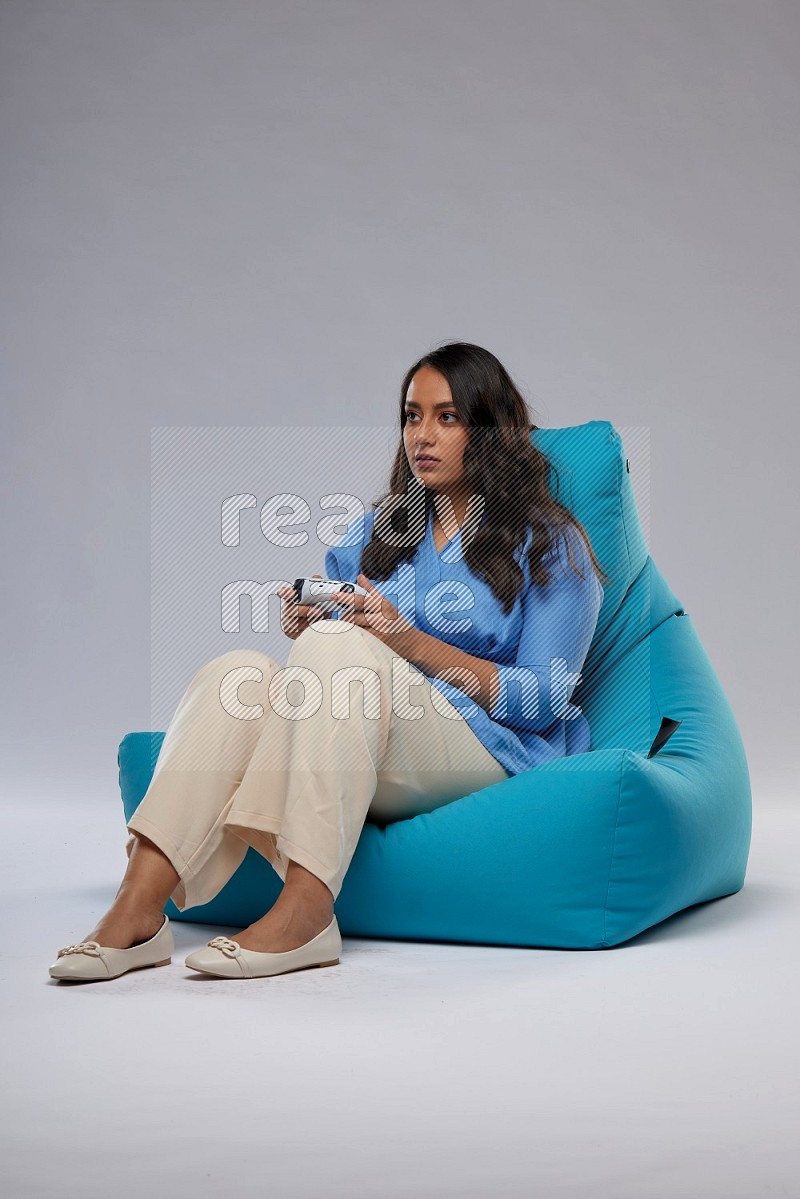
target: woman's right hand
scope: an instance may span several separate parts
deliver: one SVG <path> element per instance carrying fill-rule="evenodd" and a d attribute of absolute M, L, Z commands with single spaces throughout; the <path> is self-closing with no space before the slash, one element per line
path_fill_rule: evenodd
<path fill-rule="evenodd" d="M 314 621 L 325 618 L 325 613 L 323 609 L 314 605 L 300 604 L 292 587 L 286 586 L 278 588 L 277 592 L 281 597 L 282 602 L 281 613 L 281 628 L 290 639 L 294 640 Z M 321 574 L 314 574 L 312 578 L 323 578 Z"/>

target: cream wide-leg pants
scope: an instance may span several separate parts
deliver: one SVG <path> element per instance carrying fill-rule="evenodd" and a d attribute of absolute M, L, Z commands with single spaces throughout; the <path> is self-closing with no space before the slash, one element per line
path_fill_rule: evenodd
<path fill-rule="evenodd" d="M 181 877 L 171 898 L 180 911 L 209 902 L 234 874 L 251 845 L 267 859 L 284 882 L 290 858 L 321 878 L 336 899 L 368 815 L 380 825 L 426 812 L 509 777 L 452 704 L 419 670 L 368 630 L 344 620 L 318 620 L 293 640 L 286 667 L 258 650 L 233 650 L 209 661 L 195 675 L 181 699 L 167 731 L 148 790 L 127 825 L 129 833 L 143 833 L 166 854 Z"/>

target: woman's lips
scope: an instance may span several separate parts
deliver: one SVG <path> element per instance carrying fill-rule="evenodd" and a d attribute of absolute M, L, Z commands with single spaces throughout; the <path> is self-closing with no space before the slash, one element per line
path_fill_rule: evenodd
<path fill-rule="evenodd" d="M 417 466 L 421 469 L 426 468 L 430 468 L 439 464 L 439 460 L 432 457 L 421 457 L 416 459 Z"/>

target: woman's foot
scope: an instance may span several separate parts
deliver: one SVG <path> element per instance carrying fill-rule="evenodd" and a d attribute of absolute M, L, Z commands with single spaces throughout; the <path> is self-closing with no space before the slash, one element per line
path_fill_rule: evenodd
<path fill-rule="evenodd" d="M 143 943 L 153 937 L 164 923 L 164 911 L 156 907 L 128 901 L 126 902 L 115 902 L 84 941 L 95 941 L 106 947 L 124 949 Z"/>
<path fill-rule="evenodd" d="M 109 948 L 127 949 L 147 941 L 156 934 L 164 923 L 164 906 L 181 877 L 165 853 L 152 841 L 141 833 L 132 834 L 126 847 L 129 859 L 125 875 L 109 909 L 85 940 L 94 941 Z"/>
<path fill-rule="evenodd" d="M 284 887 L 272 909 L 261 918 L 232 938 L 244 949 L 262 953 L 279 953 L 299 948 L 318 935 L 331 924 L 334 914 L 334 896 L 321 879 L 292 859 L 288 865 Z"/>
<path fill-rule="evenodd" d="M 283 952 L 298 948 L 315 937 L 331 924 L 333 917 L 333 904 L 315 910 L 307 908 L 298 909 L 280 908 L 280 901 L 262 918 L 231 938 L 239 944 L 241 948 L 264 953 Z"/>

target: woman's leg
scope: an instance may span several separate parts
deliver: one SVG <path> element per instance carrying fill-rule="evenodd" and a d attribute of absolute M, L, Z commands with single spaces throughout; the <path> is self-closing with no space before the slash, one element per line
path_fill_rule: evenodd
<path fill-rule="evenodd" d="M 113 903 L 91 932 L 81 940 L 94 940 L 105 946 L 123 949 L 151 938 L 163 924 L 163 908 L 179 877 L 170 861 L 154 843 L 137 835 L 132 838 L 128 866 Z"/>
<path fill-rule="evenodd" d="M 314 624 L 294 641 L 285 672 L 271 697 L 274 715 L 256 746 L 225 819 L 226 826 L 266 857 L 286 884 L 271 911 L 233 938 L 244 948 L 262 952 L 280 952 L 300 946 L 326 927 L 368 813 L 383 823 L 430 810 L 509 777 L 505 770 L 486 750 L 462 716 L 425 676 L 368 631 L 344 621 Z"/>
<path fill-rule="evenodd" d="M 170 896 L 181 910 L 208 901 L 230 878 L 247 852 L 247 845 L 225 828 L 223 820 L 270 711 L 258 705 L 255 695 L 281 665 L 258 650 L 236 650 L 213 659 L 199 670 L 185 691 L 167 731 L 148 790 L 129 822 L 128 866 L 112 906 L 85 939 L 124 949 L 153 935 L 163 923 L 163 909 Z"/>

